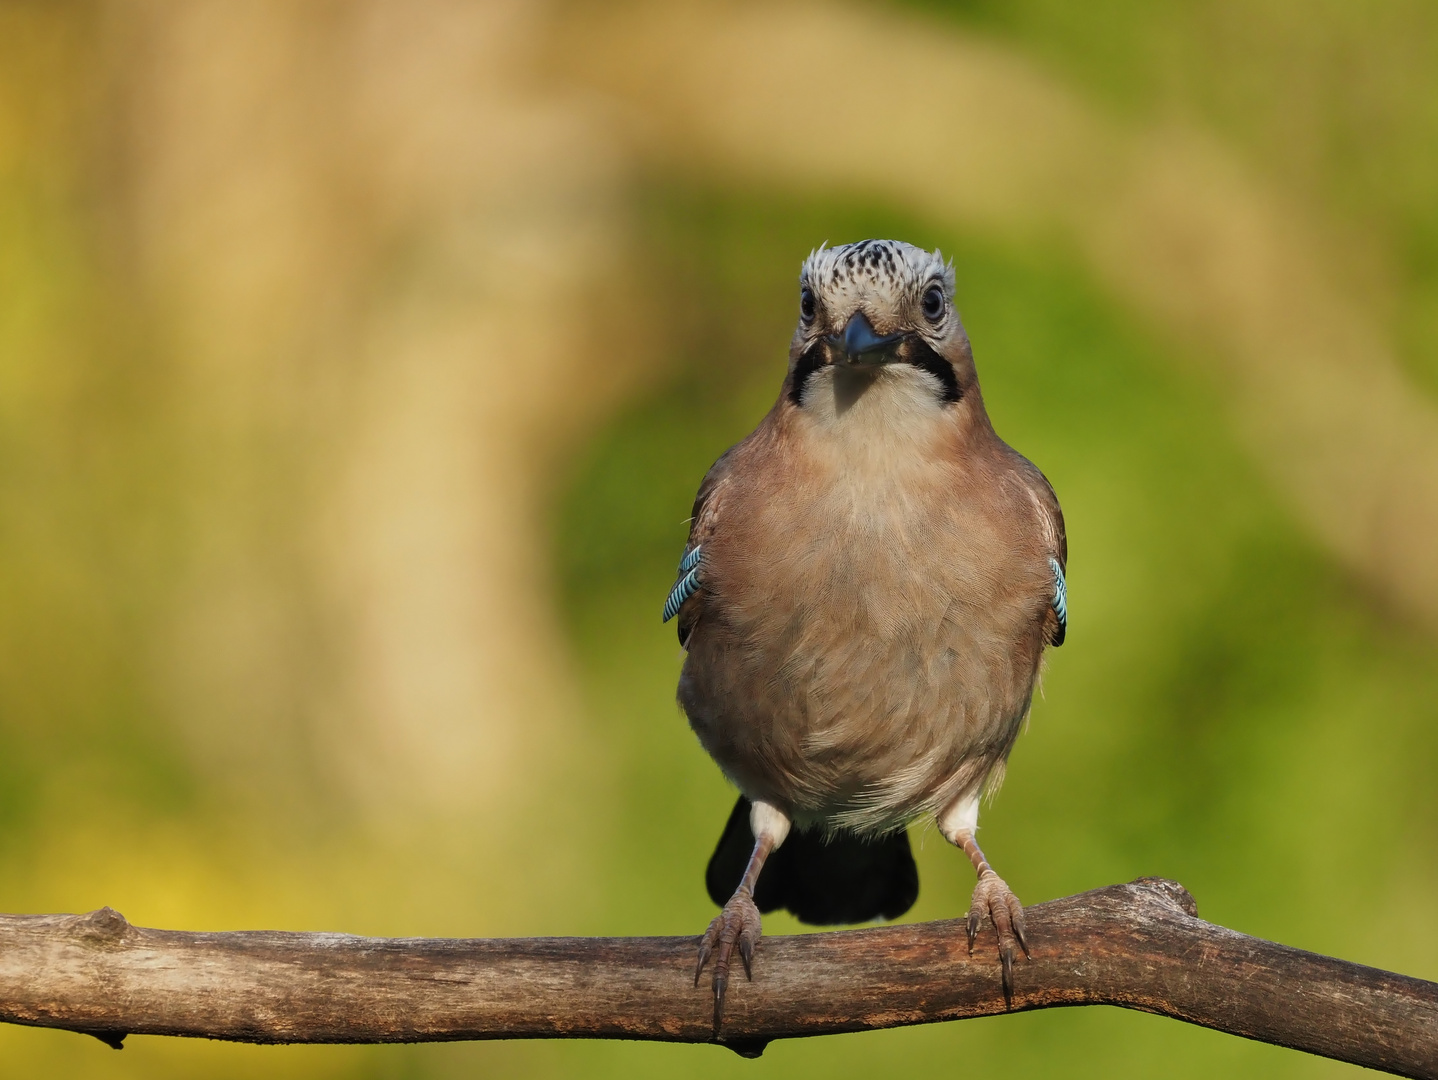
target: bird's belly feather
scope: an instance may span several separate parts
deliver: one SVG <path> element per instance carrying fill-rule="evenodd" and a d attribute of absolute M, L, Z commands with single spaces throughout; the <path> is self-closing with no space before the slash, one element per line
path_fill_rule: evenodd
<path fill-rule="evenodd" d="M 1028 708 L 1041 650 L 1034 583 L 1000 573 L 1006 541 L 976 518 L 968 520 L 943 499 L 915 497 L 911 483 L 857 493 L 851 487 L 765 498 L 734 516 L 739 525 L 709 541 L 703 614 L 691 639 L 679 690 L 680 701 L 704 747 L 747 795 L 776 804 L 802 823 L 874 833 L 890 829 L 978 788 L 1007 755 Z"/>

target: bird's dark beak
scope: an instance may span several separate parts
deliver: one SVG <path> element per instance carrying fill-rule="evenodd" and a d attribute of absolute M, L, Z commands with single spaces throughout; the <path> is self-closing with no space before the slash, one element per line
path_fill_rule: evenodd
<path fill-rule="evenodd" d="M 857 365 L 880 365 L 890 361 L 898 344 L 903 338 L 903 334 L 893 334 L 882 337 L 876 334 L 871 324 L 861 311 L 856 311 L 850 318 L 841 334 L 830 336 L 828 340 L 842 355 L 845 363 Z"/>

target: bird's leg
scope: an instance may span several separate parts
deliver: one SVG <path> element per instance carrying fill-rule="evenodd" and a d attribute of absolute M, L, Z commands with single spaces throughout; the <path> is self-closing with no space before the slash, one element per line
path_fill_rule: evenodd
<path fill-rule="evenodd" d="M 975 942 L 984 916 L 989 916 L 996 930 L 1003 977 L 1003 988 L 1006 1001 L 1011 1001 L 1013 992 L 1013 970 L 1016 947 L 1022 948 L 1025 956 L 1029 956 L 1021 904 L 1006 884 L 990 866 L 976 840 L 978 809 L 978 794 L 962 797 L 938 816 L 938 825 L 943 835 L 968 856 L 978 876 L 966 924 L 969 953 L 973 954 Z"/>
<path fill-rule="evenodd" d="M 753 898 L 754 888 L 767 857 L 782 844 L 789 831 L 790 819 L 772 805 L 755 800 L 751 808 L 750 823 L 755 840 L 753 851 L 736 891 L 707 929 L 700 942 L 695 978 L 696 987 L 708 960 L 713 956 L 714 1030 L 719 1032 L 732 955 L 736 944 L 747 977 L 752 980 L 752 957 L 761 936 L 761 917 Z"/>

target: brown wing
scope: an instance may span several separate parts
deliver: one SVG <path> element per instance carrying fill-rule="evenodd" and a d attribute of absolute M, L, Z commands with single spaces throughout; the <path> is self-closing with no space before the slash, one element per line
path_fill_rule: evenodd
<path fill-rule="evenodd" d="M 678 636 L 681 646 L 685 646 L 701 614 L 704 580 L 703 545 L 712 533 L 721 512 L 724 490 L 728 483 L 735 447 L 724 453 L 707 472 L 696 495 L 691 515 L 689 537 L 680 563 L 676 581 L 667 598 L 664 611 L 664 622 L 677 616 Z"/>
<path fill-rule="evenodd" d="M 1064 520 L 1060 505 L 1052 487 L 1039 469 L 1026 459 L 1016 455 L 1021 463 L 1019 470 L 1039 521 L 1045 549 L 1049 558 L 1054 577 L 1053 592 L 1049 607 L 1045 614 L 1045 636 L 1047 643 L 1057 648 L 1065 642 L 1067 626 L 1067 544 Z"/>

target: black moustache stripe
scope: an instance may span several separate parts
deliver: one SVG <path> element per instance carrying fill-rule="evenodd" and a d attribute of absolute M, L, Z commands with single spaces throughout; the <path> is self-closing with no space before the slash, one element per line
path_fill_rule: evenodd
<path fill-rule="evenodd" d="M 896 360 L 913 366 L 934 376 L 941 385 L 941 400 L 946 403 L 957 403 L 963 395 L 952 364 L 940 355 L 922 339 L 914 335 L 908 335 L 900 346 Z M 796 362 L 788 397 L 796 405 L 802 405 L 802 396 L 809 378 L 828 363 L 828 344 L 821 339 L 813 344 Z"/>
<path fill-rule="evenodd" d="M 910 334 L 900 347 L 898 358 L 930 374 L 939 380 L 943 388 L 941 396 L 944 403 L 955 403 L 961 399 L 962 393 L 952 364 L 940 355 L 922 339 Z"/>
<path fill-rule="evenodd" d="M 827 347 L 822 339 L 817 341 L 799 358 L 794 370 L 789 395 L 791 402 L 797 406 L 802 405 L 802 395 L 808 379 L 818 370 L 827 364 Z"/>

